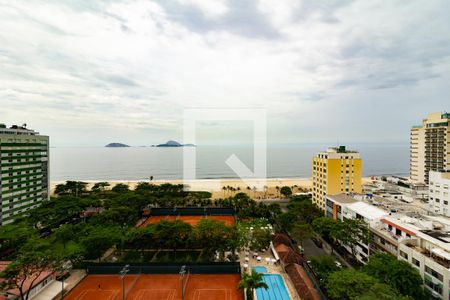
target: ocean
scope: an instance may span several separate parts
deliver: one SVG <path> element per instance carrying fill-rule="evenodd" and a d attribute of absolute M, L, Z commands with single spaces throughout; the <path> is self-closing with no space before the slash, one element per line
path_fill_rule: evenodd
<path fill-rule="evenodd" d="M 171 180 L 183 178 L 183 148 L 132 147 L 126 148 L 84 147 L 51 147 L 50 152 L 50 175 L 51 181 L 75 180 L 124 181 L 148 180 L 151 175 L 156 180 Z M 267 149 L 267 178 L 284 178 L 311 177 L 311 158 L 318 152 L 328 148 L 323 144 L 269 145 Z M 380 175 L 390 175 L 407 176 L 409 172 L 409 144 L 395 143 L 388 144 L 356 144 L 348 145 L 348 149 L 360 151 L 363 162 L 363 176 Z M 236 174 L 225 162 L 230 155 L 234 154 L 252 170 L 253 166 L 253 146 L 238 146 L 200 145 L 189 150 L 196 150 L 196 173 L 198 179 L 237 178 Z"/>

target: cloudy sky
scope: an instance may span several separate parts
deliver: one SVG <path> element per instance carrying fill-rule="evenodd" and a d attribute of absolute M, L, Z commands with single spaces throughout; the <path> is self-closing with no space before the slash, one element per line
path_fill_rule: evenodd
<path fill-rule="evenodd" d="M 113 140 L 140 146 L 182 137 L 183 110 L 187 108 L 254 108 L 267 110 L 268 138 L 271 143 L 364 142 L 407 142 L 410 126 L 418 123 L 428 112 L 450 110 L 450 2 L 446 0 L 419 1 L 407 0 L 368 1 L 334 0 L 107 0 L 100 1 L 68 0 L 0 0 L 0 122 L 11 124 L 27 123 L 29 127 L 51 136 L 52 146 L 100 146 Z M 249 136 L 248 123 L 213 122 L 199 127 L 205 142 L 222 140 L 237 141 Z"/>

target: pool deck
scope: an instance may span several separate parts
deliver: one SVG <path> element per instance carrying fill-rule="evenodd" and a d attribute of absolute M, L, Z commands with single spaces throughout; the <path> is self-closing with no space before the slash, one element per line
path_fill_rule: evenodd
<path fill-rule="evenodd" d="M 274 258 L 272 253 L 270 249 L 269 249 L 264 252 L 257 253 L 262 257 L 262 261 L 258 262 L 256 259 L 252 258 L 252 253 L 250 250 L 250 261 L 246 263 L 249 265 L 246 272 L 250 273 L 253 268 L 257 266 L 265 267 L 267 271 L 267 274 L 280 274 L 284 282 L 291 300 L 301 300 L 301 299 L 294 287 L 294 286 L 289 276 L 285 273 L 280 264 L 268 265 L 265 260 L 266 257 Z M 240 251 L 240 257 L 241 267 L 245 263 L 244 258 L 245 260 L 245 251 Z"/>

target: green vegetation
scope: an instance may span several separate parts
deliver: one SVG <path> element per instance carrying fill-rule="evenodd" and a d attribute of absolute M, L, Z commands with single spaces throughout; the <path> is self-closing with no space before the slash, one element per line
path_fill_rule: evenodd
<path fill-rule="evenodd" d="M 392 287 L 400 293 L 404 295 L 409 296 L 415 299 L 424 299 L 426 298 L 421 287 L 423 283 L 422 279 L 418 271 L 406 262 L 405 261 L 401 261 L 390 255 L 386 254 L 380 254 L 371 257 L 369 261 L 362 269 L 365 273 Z"/>
<path fill-rule="evenodd" d="M 332 273 L 328 276 L 327 281 L 326 288 L 327 286 L 328 295 L 331 299 L 348 300 L 355 299 L 359 296 L 363 294 L 370 289 L 373 285 L 377 283 L 376 279 L 362 272 L 359 272 L 353 269 L 347 269 Z"/>
<path fill-rule="evenodd" d="M 333 273 L 342 270 L 336 264 L 334 257 L 325 255 L 323 256 L 316 256 L 311 258 L 311 263 L 310 261 L 311 266 L 322 285 L 326 285 L 328 281 L 328 276 Z"/>
<path fill-rule="evenodd" d="M 281 212 L 279 204 L 264 205 L 249 198 L 246 194 L 238 192 L 232 197 L 212 201 L 210 192 L 185 192 L 183 185 L 139 183 L 133 191 L 125 184 L 118 184 L 110 188 L 108 183 L 104 182 L 95 183 L 90 191 L 84 182 L 69 181 L 56 187 L 57 197 L 53 197 L 39 207 L 16 219 L 14 223 L 0 227 L 0 258 L 16 262 L 1 275 L 8 276 L 14 270 L 22 274 L 28 268 L 23 258 L 32 245 L 39 245 L 39 252 L 44 258 L 46 253 L 51 253 L 61 261 L 76 264 L 83 261 L 99 261 L 104 260 L 123 261 L 127 259 L 134 259 L 140 261 L 209 261 L 235 259 L 234 253 L 246 242 L 237 228 L 212 219 L 204 219 L 194 227 L 181 221 L 168 222 L 164 221 L 142 228 L 135 227 L 146 207 L 201 207 L 205 206 L 235 208 L 240 221 L 265 220 L 265 225 L 274 221 Z M 254 231 L 254 238 L 251 246 L 259 249 L 268 245 L 270 240 L 270 234 L 259 230 Z M 229 257 L 225 257 L 226 252 L 233 254 Z M 45 261 L 51 265 L 58 265 Z"/>
<path fill-rule="evenodd" d="M 327 256 L 321 257 L 315 257 L 311 259 L 311 265 L 315 273 L 327 291 L 330 299 L 358 299 L 362 300 L 377 299 L 384 299 L 388 300 L 399 299 L 411 299 L 422 300 L 429 299 L 429 295 L 422 287 L 422 280 L 417 270 L 406 262 L 400 261 L 388 254 L 378 254 L 371 257 L 368 263 L 358 270 L 352 269 L 341 269 L 336 266 L 333 259 Z"/>
<path fill-rule="evenodd" d="M 386 254 L 378 254 L 371 257 L 367 265 L 358 270 L 350 269 L 342 269 L 336 265 L 333 256 L 312 257 L 310 264 L 322 287 L 326 289 L 330 299 L 359 299 L 363 300 L 378 299 L 415 299 L 419 300 L 428 299 L 428 294 L 422 287 L 422 280 L 416 269 L 405 262 L 398 260 L 394 257 Z M 359 240 L 370 242 L 372 237 L 366 223 L 361 220 L 349 219 L 338 221 L 323 216 L 323 213 L 312 204 L 308 196 L 296 196 L 291 198 L 288 207 L 288 211 L 280 214 L 276 218 L 278 230 L 288 232 L 292 238 L 300 242 L 317 234 L 334 246 L 344 244 L 351 248 L 354 256 Z"/>
<path fill-rule="evenodd" d="M 263 274 L 259 273 L 252 269 L 251 274 L 244 273 L 242 278 L 238 285 L 239 290 L 240 289 L 245 289 L 246 295 L 246 299 L 249 300 L 253 299 L 253 291 L 258 288 L 261 288 L 268 289 L 268 288 L 267 284 L 263 281 Z"/>
<path fill-rule="evenodd" d="M 269 245 L 272 231 L 287 232 L 298 242 L 318 234 L 333 245 L 346 244 L 354 251 L 359 240 L 370 241 L 371 237 L 366 224 L 359 220 L 346 220 L 342 222 L 323 217 L 323 213 L 313 205 L 309 196 L 296 196 L 291 198 L 285 213 L 278 204 L 258 203 L 239 191 L 231 197 L 213 201 L 209 192 L 186 192 L 181 185 L 140 183 L 133 191 L 126 184 L 118 184 L 110 189 L 107 183 L 101 182 L 94 185 L 90 191 L 84 182 L 68 182 L 57 188 L 58 196 L 16 219 L 14 223 L 0 227 L 0 259 L 15 261 L 0 275 L 7 279 L 1 285 L 21 289 L 20 283 L 33 274 L 55 270 L 68 263 L 75 265 L 80 262 L 108 260 L 130 262 L 178 262 L 223 261 L 236 259 L 236 250 L 245 247 L 255 250 L 265 249 Z M 358 270 L 338 268 L 332 257 L 318 257 L 311 260 L 312 268 L 331 299 L 426 299 L 427 295 L 421 287 L 422 279 L 412 266 L 387 255 L 376 255 L 371 257 L 367 265 Z M 222 222 L 208 218 L 203 219 L 194 227 L 180 220 L 159 222 L 145 227 L 135 227 L 146 207 L 183 207 L 187 206 L 201 207 L 208 206 L 234 208 L 237 214 L 237 226 L 227 226 Z M 244 276 L 239 285 L 250 296 L 255 288 L 264 287 L 259 274 L 253 272 Z M 283 186 L 279 192 L 288 197 L 289 192 L 283 193 Z M 226 253 L 232 254 L 226 258 Z"/>
<path fill-rule="evenodd" d="M 281 186 L 280 192 L 283 196 L 287 198 L 288 197 L 292 195 L 292 189 L 288 186 L 283 186 L 282 188 Z"/>
<path fill-rule="evenodd" d="M 356 253 L 356 248 L 359 241 L 366 241 L 366 244 L 370 242 L 372 237 L 369 230 L 368 225 L 364 221 L 355 219 L 346 219 L 343 221 L 337 221 L 330 218 L 325 217 L 316 218 L 312 223 L 315 232 L 322 236 L 326 240 L 335 245 L 338 245 L 338 242 L 342 243 L 350 247 L 353 257 Z"/>
<path fill-rule="evenodd" d="M 254 218 L 254 219 L 243 221 L 238 221 L 237 226 L 240 238 L 239 245 L 248 248 L 258 251 L 262 250 L 267 248 L 270 243 L 271 239 L 272 230 L 272 226 L 267 219 L 263 218 Z"/>

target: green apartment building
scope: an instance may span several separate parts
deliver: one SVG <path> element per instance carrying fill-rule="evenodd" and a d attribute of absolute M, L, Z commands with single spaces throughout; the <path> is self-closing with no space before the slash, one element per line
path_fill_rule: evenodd
<path fill-rule="evenodd" d="M 39 206 L 41 202 L 49 199 L 49 137 L 41 135 L 37 132 L 26 128 L 26 126 L 18 126 L 14 125 L 9 128 L 0 123 L 0 225 L 11 223 L 15 216 L 23 213 L 32 208 Z"/>

